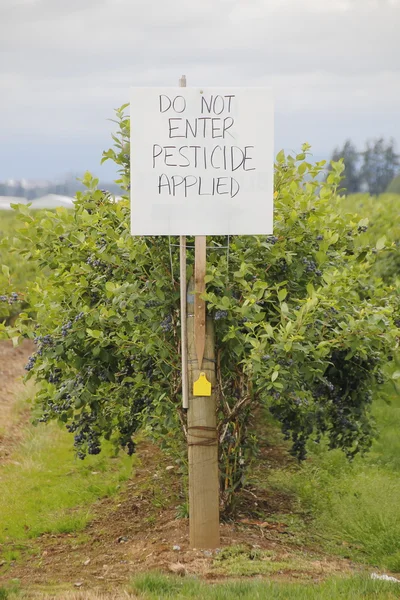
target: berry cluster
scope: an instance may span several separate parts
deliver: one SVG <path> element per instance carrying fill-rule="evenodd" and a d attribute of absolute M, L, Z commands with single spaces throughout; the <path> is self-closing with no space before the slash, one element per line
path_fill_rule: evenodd
<path fill-rule="evenodd" d="M 173 327 L 172 322 L 172 317 L 170 314 L 166 316 L 160 324 L 161 328 L 164 332 L 167 332 L 172 331 Z"/>
<path fill-rule="evenodd" d="M 284 400 L 279 392 L 273 392 L 270 412 L 281 424 L 282 431 L 286 440 L 292 440 L 291 453 L 300 460 L 305 459 L 307 440 L 315 433 L 314 442 L 319 444 L 322 434 L 328 434 L 330 449 L 342 448 L 350 460 L 358 452 L 367 450 L 371 442 L 372 429 L 367 416 L 368 408 L 372 401 L 371 385 L 374 380 L 381 384 L 385 381 L 383 375 L 377 367 L 379 363 L 379 356 L 373 353 L 367 358 L 356 355 L 350 360 L 346 359 L 347 351 L 334 351 L 329 359 L 329 365 L 322 379 L 308 386 L 301 385 L 302 393 L 295 389 L 285 391 Z"/>
<path fill-rule="evenodd" d="M 128 414 L 125 415 L 123 423 L 119 427 L 121 445 L 126 448 L 128 455 L 130 456 L 135 453 L 136 445 L 132 438 L 133 434 L 136 432 L 140 425 L 140 415 L 151 407 L 152 401 L 150 397 L 146 396 L 140 398 L 136 398 L 130 407 Z"/>
<path fill-rule="evenodd" d="M 266 237 L 266 241 L 268 244 L 275 245 L 279 240 L 279 238 L 273 235 L 270 235 Z"/>
<path fill-rule="evenodd" d="M 277 262 L 277 265 L 279 269 L 282 273 L 286 273 L 288 270 L 288 265 L 285 259 L 284 258 L 280 258 Z"/>
<path fill-rule="evenodd" d="M 61 402 L 57 403 L 57 404 L 53 402 L 49 402 L 47 406 L 49 410 L 53 413 L 57 415 L 60 415 L 70 409 L 72 405 L 72 396 L 69 394 L 65 394 L 63 397 Z M 47 416 L 50 417 L 50 415 Z"/>
<path fill-rule="evenodd" d="M 103 268 L 107 266 L 104 262 L 98 259 L 93 255 L 92 255 L 88 257 L 86 261 L 86 264 L 90 265 L 95 268 Z"/>
<path fill-rule="evenodd" d="M 217 320 L 225 319 L 228 315 L 228 311 L 226 310 L 216 310 L 214 314 L 214 320 L 219 321 Z"/>
<path fill-rule="evenodd" d="M 46 346 L 52 346 L 54 342 L 53 337 L 49 334 L 48 334 L 44 336 L 35 336 L 34 338 L 34 342 L 35 344 L 39 344 L 41 347 Z"/>
<path fill-rule="evenodd" d="M 37 353 L 35 353 L 29 357 L 28 362 L 25 366 L 25 370 L 29 372 L 30 371 L 34 368 L 37 358 Z"/>
<path fill-rule="evenodd" d="M 61 370 L 59 369 L 55 369 L 55 370 L 50 372 L 47 377 L 47 381 L 50 383 L 54 384 L 58 384 L 60 382 L 61 378 Z"/>
<path fill-rule="evenodd" d="M 99 436 L 90 426 L 91 425 L 86 424 L 79 433 L 74 436 L 74 445 L 77 450 L 77 457 L 82 460 L 85 458 L 86 454 L 93 455 L 98 455 L 101 451 L 101 446 Z"/>
<path fill-rule="evenodd" d="M 316 264 L 313 260 L 305 258 L 304 257 L 302 261 L 305 266 L 305 268 L 306 272 L 310 273 L 314 272 L 317 276 L 321 276 L 322 272 L 318 269 Z"/>
<path fill-rule="evenodd" d="M 39 357 L 43 355 L 43 351 L 48 347 L 49 347 L 53 346 L 54 342 L 54 341 L 53 337 L 49 334 L 48 334 L 44 336 L 34 336 L 34 340 L 33 340 L 35 345 L 38 345 L 38 349 L 36 353 Z"/>
<path fill-rule="evenodd" d="M 71 433 L 77 433 L 74 437 L 74 446 L 77 451 L 77 457 L 82 460 L 86 457 L 86 454 L 95 455 L 101 453 L 100 435 L 94 428 L 94 424 L 97 418 L 95 414 L 91 413 L 82 413 L 79 417 L 75 417 L 75 420 L 66 425 L 66 429 Z"/>
<path fill-rule="evenodd" d="M 162 305 L 162 303 L 158 301 L 154 300 L 152 300 L 145 303 L 145 308 L 152 308 L 157 307 Z"/>
<path fill-rule="evenodd" d="M 61 332 L 63 337 L 65 337 L 67 336 L 69 331 L 72 327 L 72 323 L 73 322 L 69 321 L 68 322 L 62 325 Z"/>
<path fill-rule="evenodd" d="M 6 302 L 11 305 L 19 301 L 19 298 L 18 293 L 14 292 L 9 295 L 10 296 L 2 295 L 0 297 L 0 302 Z"/>

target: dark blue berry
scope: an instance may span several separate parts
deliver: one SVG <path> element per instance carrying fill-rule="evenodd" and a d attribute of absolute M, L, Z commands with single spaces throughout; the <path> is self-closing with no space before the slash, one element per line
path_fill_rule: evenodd
<path fill-rule="evenodd" d="M 228 315 L 228 311 L 224 310 L 217 310 L 214 315 L 214 320 L 220 320 L 226 318 Z"/>

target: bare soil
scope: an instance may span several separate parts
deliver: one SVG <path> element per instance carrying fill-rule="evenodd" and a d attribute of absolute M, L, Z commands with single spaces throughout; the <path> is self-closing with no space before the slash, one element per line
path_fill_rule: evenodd
<path fill-rule="evenodd" d="M 22 429 L 21 425 L 25 423 L 28 417 L 28 410 L 23 411 L 22 414 L 16 414 L 16 405 L 21 396 L 24 392 L 25 388 L 23 381 L 24 367 L 27 362 L 29 356 L 33 350 L 33 344 L 26 339 L 22 345 L 14 348 L 11 342 L 0 342 L 0 462 L 8 459 L 12 449 L 21 438 L 22 433 Z"/>

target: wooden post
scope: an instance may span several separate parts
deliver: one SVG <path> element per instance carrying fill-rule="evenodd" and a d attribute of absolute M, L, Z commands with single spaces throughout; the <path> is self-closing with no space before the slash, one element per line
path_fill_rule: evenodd
<path fill-rule="evenodd" d="M 181 319 L 181 363 L 182 385 L 182 406 L 184 409 L 188 409 L 188 372 L 187 349 L 187 327 L 186 304 L 187 283 L 186 276 L 186 236 L 180 236 L 180 305 L 181 313 L 180 317 Z"/>
<path fill-rule="evenodd" d="M 203 365 L 199 367 L 198 357 L 195 338 L 195 303 L 194 282 L 193 277 L 189 284 L 187 303 L 187 314 L 189 377 L 188 443 L 189 475 L 189 513 L 190 547 L 195 548 L 211 549 L 219 547 L 220 543 L 219 518 L 219 483 L 218 460 L 218 446 L 216 414 L 216 371 L 213 322 L 211 318 L 206 319 L 204 352 Z M 193 395 L 193 383 L 199 378 L 200 372 L 204 372 L 212 387 L 211 396 L 201 397 Z"/>
<path fill-rule="evenodd" d="M 194 311 L 194 332 L 196 353 L 199 369 L 201 369 L 205 350 L 206 326 L 206 307 L 205 302 L 201 296 L 205 291 L 206 261 L 206 236 L 195 236 L 195 288 Z"/>

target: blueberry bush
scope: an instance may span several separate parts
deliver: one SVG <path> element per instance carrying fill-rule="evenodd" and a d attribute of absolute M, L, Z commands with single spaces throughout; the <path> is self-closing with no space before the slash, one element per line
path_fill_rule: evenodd
<path fill-rule="evenodd" d="M 245 484 L 249 464 L 258 451 L 257 433 L 263 410 L 269 410 L 291 442 L 292 454 L 302 461 L 306 456 L 308 442 L 326 438 L 330 448 L 341 448 L 349 458 L 368 450 L 375 430 L 370 414 L 373 387 L 391 378 L 394 385 L 400 374 L 386 365 L 399 346 L 400 304 L 396 288 L 371 273 L 383 249 L 379 243 L 372 248 L 368 240 L 368 221 L 343 214 L 338 193 L 343 165 L 335 162 L 327 179 L 320 183 L 324 162 L 313 164 L 308 160 L 309 147 L 304 145 L 302 153 L 294 157 L 278 153 L 275 170 L 275 224 L 273 236 L 231 236 L 226 254 L 227 238 L 215 237 L 209 241 L 206 303 L 215 320 L 221 500 L 227 510 L 232 506 L 236 489 Z M 129 222 L 129 121 L 122 108 L 117 111 L 118 132 L 114 137 L 115 147 L 104 153 L 103 160 L 114 160 L 121 170 L 118 182 L 127 193 L 119 203 L 87 172 L 83 180 L 87 191 L 77 194 L 74 212 L 60 209 L 35 216 L 22 208 L 18 213 L 22 225 L 13 247 L 23 261 L 28 254 L 47 275 L 26 288 L 28 307 L 7 334 L 17 342 L 21 335 L 35 340 L 36 350 L 25 369 L 38 383 L 36 401 L 38 421 L 59 420 L 73 435 L 77 457 L 99 453 L 104 438 L 134 453 L 136 433 L 143 429 L 184 464 L 186 416 L 181 407 L 179 283 L 179 251 L 167 237 L 131 237 Z M 194 258 L 190 254 L 188 272 L 190 277 Z"/>
<path fill-rule="evenodd" d="M 24 291 L 27 281 L 35 279 L 35 270 L 32 262 L 27 263 L 25 260 L 21 262 L 21 258 L 11 252 L 10 251 L 16 223 L 15 215 L 10 211 L 0 210 L 0 321 L 11 323 L 21 310 L 24 304 Z"/>
<path fill-rule="evenodd" d="M 377 197 L 369 196 L 365 194 L 354 194 L 342 200 L 342 209 L 344 212 L 349 211 L 359 214 L 361 219 L 363 217 L 368 217 L 369 221 L 368 233 L 366 242 L 373 252 L 377 245 L 381 251 L 373 267 L 373 274 L 383 279 L 387 284 L 395 286 L 400 279 L 400 220 L 398 217 L 400 206 L 400 195 L 392 194 L 383 194 Z"/>

